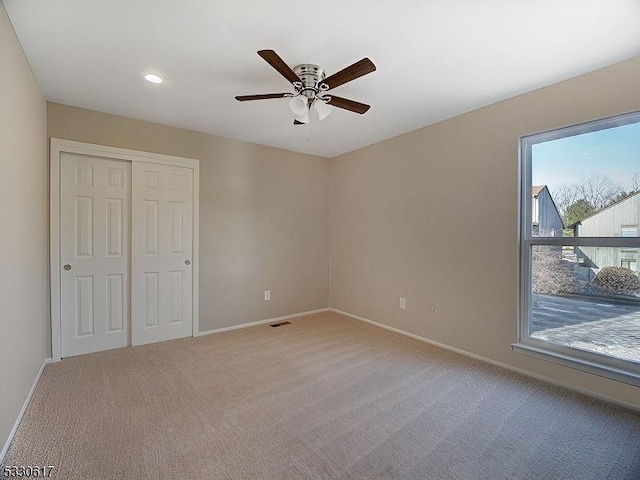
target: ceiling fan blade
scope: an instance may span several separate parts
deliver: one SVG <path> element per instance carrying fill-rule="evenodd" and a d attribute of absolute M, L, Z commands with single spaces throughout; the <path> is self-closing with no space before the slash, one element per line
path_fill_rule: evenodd
<path fill-rule="evenodd" d="M 365 58 L 324 79 L 322 83 L 327 85 L 331 89 L 370 73 L 376 70 L 375 65 L 367 58 Z"/>
<path fill-rule="evenodd" d="M 270 94 L 262 94 L 250 95 L 236 96 L 235 99 L 239 101 L 244 101 L 259 100 L 268 99 L 283 98 L 291 94 L 287 93 L 274 93 Z"/>
<path fill-rule="evenodd" d="M 301 81 L 299 77 L 295 73 L 278 55 L 275 51 L 271 50 L 261 50 L 256 53 L 260 56 L 285 78 L 292 83 Z"/>
<path fill-rule="evenodd" d="M 370 109 L 370 105 L 368 105 L 351 100 L 336 96 L 332 95 L 331 94 L 330 99 L 327 103 L 335 107 L 340 108 L 354 112 L 360 114 L 364 114 Z"/>

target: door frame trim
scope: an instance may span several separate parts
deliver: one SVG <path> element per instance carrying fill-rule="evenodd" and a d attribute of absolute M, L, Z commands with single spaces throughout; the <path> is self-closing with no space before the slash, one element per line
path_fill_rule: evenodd
<path fill-rule="evenodd" d="M 61 357 L 62 340 L 61 335 L 61 310 L 60 297 L 61 293 L 60 250 L 60 176 L 61 154 L 66 153 L 89 155 L 95 157 L 128 161 L 132 163 L 141 162 L 190 168 L 193 170 L 193 250 L 192 263 L 193 301 L 192 310 L 193 314 L 192 335 L 196 336 L 199 332 L 199 160 L 185 157 L 181 157 L 86 143 L 51 137 L 50 142 L 50 271 L 51 337 L 52 357 L 53 361 L 59 361 Z"/>

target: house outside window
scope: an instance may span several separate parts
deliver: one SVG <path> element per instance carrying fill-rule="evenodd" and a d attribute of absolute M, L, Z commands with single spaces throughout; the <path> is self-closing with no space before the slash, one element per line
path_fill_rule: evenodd
<path fill-rule="evenodd" d="M 635 385 L 640 385 L 640 346 L 637 342 L 637 333 L 640 329 L 640 282 L 637 269 L 637 260 L 640 244 L 638 229 L 640 220 L 640 111 L 619 116 L 523 137 L 520 141 L 521 183 L 520 217 L 520 304 L 518 324 L 518 341 L 512 346 L 516 351 Z"/>

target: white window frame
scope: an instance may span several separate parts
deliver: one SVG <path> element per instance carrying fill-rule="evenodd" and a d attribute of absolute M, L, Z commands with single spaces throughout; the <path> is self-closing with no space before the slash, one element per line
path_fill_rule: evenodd
<path fill-rule="evenodd" d="M 533 237 L 532 232 L 532 147 L 537 144 L 568 137 L 640 122 L 640 111 L 638 111 L 581 124 L 520 137 L 519 151 L 520 183 L 519 214 L 519 237 L 520 257 L 519 280 L 519 305 L 517 343 L 511 345 L 514 351 L 629 384 L 640 386 L 640 364 L 592 352 L 577 349 L 535 338 L 530 335 L 531 291 L 532 285 L 532 250 L 534 246 L 589 246 L 635 248 L 640 248 L 640 238 L 622 237 Z"/>

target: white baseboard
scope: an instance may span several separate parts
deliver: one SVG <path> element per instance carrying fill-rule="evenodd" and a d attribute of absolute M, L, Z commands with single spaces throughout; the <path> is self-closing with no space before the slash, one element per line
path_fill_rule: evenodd
<path fill-rule="evenodd" d="M 336 313 L 400 334 L 461 355 L 479 360 L 489 364 L 503 368 L 520 374 L 529 377 L 595 398 L 627 408 L 636 411 L 640 412 L 640 407 L 584 389 L 541 375 L 509 365 L 504 363 L 444 344 L 410 332 L 393 327 L 343 311 L 331 307 L 329 310 Z"/>
<path fill-rule="evenodd" d="M 237 325 L 199 332 L 194 336 L 201 336 L 220 333 L 245 328 L 255 326 L 282 321 L 294 318 L 323 312 L 330 311 L 330 308 L 324 308 L 315 310 L 297 313 L 279 317 L 256 321 L 255 322 L 245 323 Z"/>
<path fill-rule="evenodd" d="M 24 403 L 11 430 L 2 450 L 0 453 L 0 464 L 2 464 L 5 456 L 18 428 L 33 395 L 46 365 L 52 362 L 52 358 L 45 358 L 28 393 Z"/>

